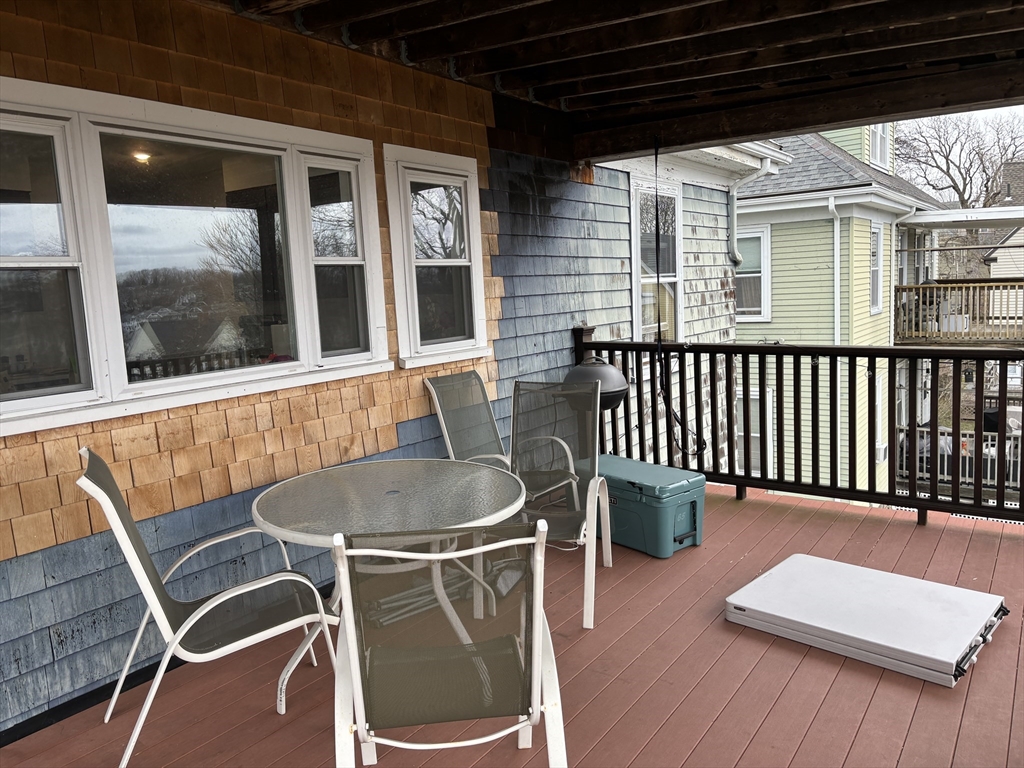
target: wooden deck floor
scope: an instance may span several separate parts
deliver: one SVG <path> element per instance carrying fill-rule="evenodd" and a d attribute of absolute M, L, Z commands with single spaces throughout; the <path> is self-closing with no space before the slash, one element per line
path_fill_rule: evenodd
<path fill-rule="evenodd" d="M 735 502 L 729 488 L 708 488 L 704 544 L 662 561 L 616 546 L 614 569 L 598 569 L 597 629 L 580 628 L 582 553 L 549 551 L 546 605 L 558 658 L 570 765 L 588 766 L 1024 766 L 1024 663 L 1021 614 L 1024 603 L 1024 526 L 955 518 L 933 512 L 927 526 L 917 527 L 914 514 L 750 492 L 748 501 Z M 724 598 L 767 568 L 798 551 L 1003 595 L 1012 612 L 969 673 L 951 690 L 724 621 Z M 333 764 L 332 687 L 326 658 L 317 669 L 303 663 L 289 685 L 289 713 L 279 717 L 273 709 L 276 678 L 296 640 L 288 637 L 214 663 L 187 665 L 170 673 L 161 688 L 130 765 L 135 766 L 325 766 Z M 3 767 L 116 765 L 148 685 L 125 693 L 111 722 L 104 726 L 100 705 L 0 750 Z M 518 751 L 514 736 L 483 746 L 436 752 L 379 749 L 380 765 L 495 766 L 546 765 L 542 729 L 532 750 Z M 478 728 L 466 723 L 431 726 L 416 735 L 423 740 L 470 738 Z"/>

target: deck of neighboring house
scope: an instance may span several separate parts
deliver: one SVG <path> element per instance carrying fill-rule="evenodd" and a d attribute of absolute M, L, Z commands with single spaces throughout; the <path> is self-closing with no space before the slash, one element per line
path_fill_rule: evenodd
<path fill-rule="evenodd" d="M 1024 765 L 1024 664 L 1021 611 L 1024 601 L 1024 526 L 932 514 L 926 526 L 917 526 L 915 513 L 751 492 L 746 501 L 735 501 L 731 487 L 708 488 L 704 544 L 663 560 L 615 546 L 615 567 L 598 571 L 597 628 L 581 629 L 582 552 L 548 551 L 546 603 L 558 658 L 570 764 L 588 766 L 985 766 Z M 725 597 L 792 553 L 804 553 L 1004 595 L 1011 613 L 965 678 L 951 690 L 724 621 Z M 274 711 L 275 680 L 298 638 L 295 634 L 209 664 L 189 664 L 167 674 L 130 765 L 333 766 L 332 679 L 321 647 L 321 666 L 301 665 L 290 682 L 288 714 L 280 717 Z M 0 750 L 3 767 L 116 765 L 148 686 L 144 685 L 125 693 L 110 724 L 103 725 L 101 704 Z M 542 731 L 530 751 L 518 751 L 513 736 L 489 745 L 433 753 L 380 748 L 380 765 L 545 765 Z M 469 738 L 478 729 L 468 723 L 425 727 L 417 740 Z"/>

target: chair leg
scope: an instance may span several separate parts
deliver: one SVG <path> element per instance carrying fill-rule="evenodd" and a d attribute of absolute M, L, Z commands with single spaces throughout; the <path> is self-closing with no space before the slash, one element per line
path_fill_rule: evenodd
<path fill-rule="evenodd" d="M 139 736 L 165 671 L 176 647 L 176 642 L 172 642 L 165 651 L 138 718 L 121 760 L 118 768 L 126 768 Z"/>
<path fill-rule="evenodd" d="M 334 715 L 336 764 L 337 768 L 356 768 L 355 758 L 354 737 L 355 732 L 353 698 L 354 694 L 349 663 L 347 644 L 343 623 L 339 628 L 337 655 L 341 657 L 335 669 Z"/>
<path fill-rule="evenodd" d="M 288 661 L 279 678 L 277 693 L 277 712 L 283 716 L 286 712 L 286 687 L 291 675 L 307 650 L 311 650 L 312 643 L 323 630 L 318 623 L 311 627 L 303 640 Z M 329 634 L 327 643 L 330 644 Z"/>
<path fill-rule="evenodd" d="M 376 765 L 377 761 L 376 751 L 374 742 L 366 742 L 360 744 L 361 750 L 361 757 L 363 766 L 369 766 Z"/>
<path fill-rule="evenodd" d="M 567 768 L 568 764 L 560 693 L 553 646 L 547 620 L 545 615 L 542 633 L 542 674 L 541 678 L 542 702 L 547 748 L 548 764 L 550 768 Z"/>
<path fill-rule="evenodd" d="M 598 497 L 600 509 L 602 531 L 610 532 L 602 538 L 603 560 L 604 567 L 612 567 L 612 546 L 610 515 L 610 506 L 606 481 L 602 478 L 599 484 Z"/>
<path fill-rule="evenodd" d="M 518 749 L 528 749 L 532 747 L 532 734 L 533 730 L 532 726 L 527 725 L 518 731 Z M 529 719 L 524 716 L 520 716 L 521 721 Z"/>
<path fill-rule="evenodd" d="M 146 626 L 151 613 L 150 609 L 147 607 L 127 657 L 121 674 L 118 680 L 104 716 L 104 723 L 108 723 L 109 721 L 129 670 L 142 638 Z"/>
<path fill-rule="evenodd" d="M 583 626 L 586 630 L 594 628 L 596 565 L 597 500 L 594 494 L 588 493 L 586 521 L 585 546 L 584 556 L 585 560 Z"/>

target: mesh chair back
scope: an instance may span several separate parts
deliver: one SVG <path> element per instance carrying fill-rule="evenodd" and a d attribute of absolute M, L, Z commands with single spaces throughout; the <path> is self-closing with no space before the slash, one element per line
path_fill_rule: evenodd
<path fill-rule="evenodd" d="M 169 641 L 190 611 L 168 594 L 107 463 L 99 456 L 86 448 L 82 452 L 87 458 L 87 468 L 77 483 L 98 501 L 150 608 L 165 640 Z"/>
<path fill-rule="evenodd" d="M 471 529 L 457 535 L 432 531 L 344 537 L 342 589 L 343 616 L 360 670 L 353 669 L 357 721 L 372 729 L 495 717 L 527 715 L 539 704 L 539 664 L 534 664 L 542 618 L 543 546 L 536 548 L 536 525 L 518 524 Z M 473 618 L 474 581 L 470 558 L 459 554 L 481 544 L 485 549 L 481 575 L 494 597 L 485 601 L 491 609 L 481 619 Z M 364 550 L 389 551 L 390 559 L 358 553 Z M 436 559 L 414 561 L 415 553 L 435 553 Z"/>
<path fill-rule="evenodd" d="M 467 460 L 490 456 L 504 456 L 505 453 L 482 378 L 476 370 L 427 379 L 425 383 L 431 395 L 440 423 L 450 458 L 460 460 Z M 500 461 L 491 460 L 487 462 L 504 467 Z"/>
<path fill-rule="evenodd" d="M 514 386 L 511 447 L 510 455 L 512 471 L 522 478 L 528 489 L 539 484 L 541 478 L 561 472 L 571 472 L 576 478 L 577 496 L 565 493 L 567 509 L 579 512 L 575 498 L 584 509 L 588 484 L 596 474 L 599 437 L 599 386 L 597 382 L 573 385 L 517 381 Z M 550 538 L 557 538 L 553 531 Z"/>

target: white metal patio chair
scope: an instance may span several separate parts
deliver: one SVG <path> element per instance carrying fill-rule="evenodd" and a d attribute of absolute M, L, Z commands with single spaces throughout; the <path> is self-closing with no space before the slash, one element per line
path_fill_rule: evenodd
<path fill-rule="evenodd" d="M 341 575 L 342 621 L 339 633 L 335 696 L 336 762 L 338 766 L 355 766 L 355 741 L 359 741 L 363 766 L 376 764 L 376 744 L 423 750 L 482 744 L 518 732 L 519 748 L 532 746 L 532 728 L 544 718 L 549 765 L 567 766 L 560 696 L 553 646 L 542 604 L 545 522 L 531 523 L 465 529 L 454 548 L 441 552 L 440 540 L 449 541 L 453 532 L 419 532 L 357 536 L 337 535 L 334 540 Z M 381 729 L 498 717 L 494 732 L 464 741 L 436 743 L 412 742 L 381 735 Z M 483 556 L 484 570 L 497 596 L 496 616 L 473 620 L 470 590 L 455 589 L 445 580 L 457 558 Z M 429 553 L 403 549 L 412 536 L 438 539 Z M 400 600 L 409 600 L 410 609 L 396 619 L 392 612 L 385 621 L 377 620 L 382 604 L 392 611 Z M 389 568 L 387 574 L 374 565 L 380 558 L 421 566 L 421 570 Z M 434 597 L 424 603 L 419 592 L 431 590 Z M 429 565 L 429 581 L 422 574 L 423 565 Z"/>
<path fill-rule="evenodd" d="M 527 520 L 546 520 L 549 527 L 548 541 L 582 542 L 585 552 L 583 627 L 589 629 L 594 627 L 594 615 L 597 545 L 597 517 L 600 512 L 602 531 L 611 532 L 607 482 L 598 473 L 600 406 L 600 383 L 572 384 L 516 381 L 513 394 L 511 452 L 511 469 L 528 487 L 548 484 L 558 491 L 560 478 L 568 478 L 568 490 L 559 498 L 549 496 L 545 504 L 541 496 L 528 497 L 523 514 Z M 602 539 L 603 567 L 612 567 L 611 538 L 607 532 Z"/>
<path fill-rule="evenodd" d="M 289 631 L 318 622 L 328 638 L 329 616 L 318 591 L 305 574 L 284 570 L 194 601 L 182 602 L 169 595 L 106 462 L 86 447 L 81 452 L 87 459 L 87 469 L 76 483 L 99 503 L 144 597 L 167 646 L 120 763 L 121 768 L 127 765 L 170 659 L 175 656 L 189 662 L 211 661 Z M 314 633 L 309 633 L 292 658 L 298 660 L 308 649 Z M 328 641 L 328 650 L 333 665 L 336 659 L 334 649 Z"/>
<path fill-rule="evenodd" d="M 463 372 L 424 380 L 431 396 L 450 458 L 488 464 L 508 470 L 511 466 L 511 460 L 505 451 L 487 394 L 484 381 L 476 370 Z M 576 494 L 576 475 L 560 469 L 553 472 L 535 472 L 518 474 L 526 487 L 527 502 L 549 495 L 559 488 L 568 487 Z M 572 466 L 572 460 L 567 446 L 561 445 L 566 460 L 560 466 Z M 537 437 L 546 441 L 552 441 L 550 437 Z M 560 442 L 555 438 L 553 442 L 558 446 Z"/>

